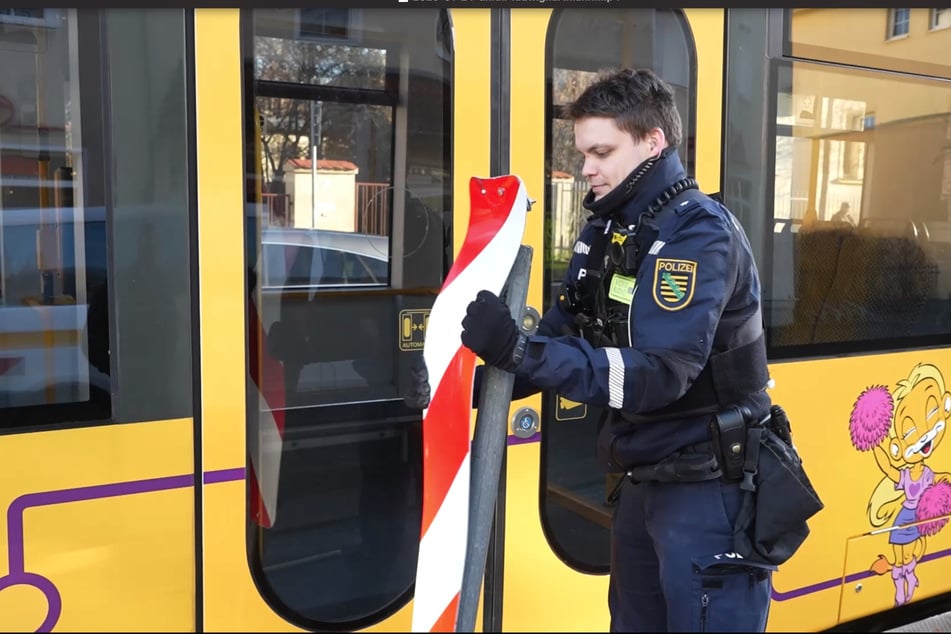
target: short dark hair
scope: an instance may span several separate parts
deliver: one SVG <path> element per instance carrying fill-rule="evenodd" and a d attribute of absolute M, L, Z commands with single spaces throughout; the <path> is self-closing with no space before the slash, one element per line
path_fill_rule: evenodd
<path fill-rule="evenodd" d="M 561 113 L 572 121 L 588 117 L 609 117 L 614 119 L 619 128 L 629 133 L 637 140 L 643 139 L 654 127 L 662 129 L 670 146 L 678 146 L 682 139 L 682 119 L 676 106 L 673 89 L 650 69 L 621 69 L 602 73 L 598 80 L 588 86 L 576 100 L 562 108 Z"/>

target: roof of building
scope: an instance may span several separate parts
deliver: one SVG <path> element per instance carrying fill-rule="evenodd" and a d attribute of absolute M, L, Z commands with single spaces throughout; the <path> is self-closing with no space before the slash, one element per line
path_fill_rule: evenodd
<path fill-rule="evenodd" d="M 348 171 L 359 172 L 358 166 L 351 161 L 331 159 L 317 159 L 317 170 L 336 171 Z M 296 158 L 287 160 L 286 165 L 297 170 L 311 170 L 311 159 L 305 158 Z"/>

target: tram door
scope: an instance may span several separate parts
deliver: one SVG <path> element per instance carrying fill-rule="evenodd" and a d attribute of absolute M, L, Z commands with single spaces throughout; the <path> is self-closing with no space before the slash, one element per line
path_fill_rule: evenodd
<path fill-rule="evenodd" d="M 672 85 L 683 122 L 683 141 L 678 150 L 688 173 L 697 177 L 704 191 L 718 191 L 720 176 L 720 117 L 724 10 L 614 9 L 599 7 L 548 10 L 520 9 L 510 11 L 510 93 L 504 105 L 511 111 L 505 154 L 511 160 L 507 168 L 525 179 L 530 196 L 538 201 L 529 214 L 525 240 L 535 248 L 529 302 L 542 313 L 557 296 L 578 233 L 586 218 L 581 202 L 588 189 L 570 122 L 560 117 L 558 106 L 572 101 L 604 69 L 624 67 L 651 68 Z M 609 531 L 613 509 L 606 499 L 614 484 L 595 462 L 595 445 L 601 411 L 550 392 L 514 405 L 540 411 L 540 432 L 525 441 L 513 439 L 508 450 L 507 519 L 503 602 L 498 626 L 507 630 L 532 629 L 608 630 L 607 579 L 610 552 Z M 530 491 L 531 499 L 518 498 Z"/>
<path fill-rule="evenodd" d="M 228 266 L 238 281 L 223 294 L 231 312 L 207 323 L 206 346 L 219 336 L 221 349 L 213 353 L 220 366 L 205 374 L 203 620 L 205 629 L 356 630 L 375 625 L 394 631 L 409 630 L 421 518 L 422 466 L 421 412 L 404 404 L 413 359 L 421 356 L 428 314 L 452 260 L 454 199 L 452 103 L 453 41 L 449 12 L 439 10 L 263 9 L 196 12 L 199 170 L 205 174 L 203 203 L 219 215 L 214 232 L 227 225 L 229 251 L 209 256 L 206 267 Z M 203 161 L 201 132 L 227 126 L 229 134 L 215 134 L 214 160 Z"/>

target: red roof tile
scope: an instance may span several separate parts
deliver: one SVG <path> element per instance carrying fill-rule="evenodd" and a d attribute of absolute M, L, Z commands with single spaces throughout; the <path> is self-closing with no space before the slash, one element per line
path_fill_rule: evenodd
<path fill-rule="evenodd" d="M 358 166 L 350 161 L 330 159 L 317 159 L 317 169 L 321 170 L 338 171 L 358 171 Z M 311 160 L 305 158 L 289 159 L 287 163 L 296 169 L 310 170 L 311 166 Z"/>

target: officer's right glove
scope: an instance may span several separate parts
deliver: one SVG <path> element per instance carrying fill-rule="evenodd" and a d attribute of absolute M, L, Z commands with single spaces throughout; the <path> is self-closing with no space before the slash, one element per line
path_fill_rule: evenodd
<path fill-rule="evenodd" d="M 482 290 L 477 295 L 476 299 L 468 304 L 466 316 L 462 322 L 461 342 L 483 359 L 485 363 L 508 372 L 513 372 L 518 366 L 524 354 L 526 337 L 520 332 L 512 316 L 509 308 L 498 296 L 487 290 Z"/>

